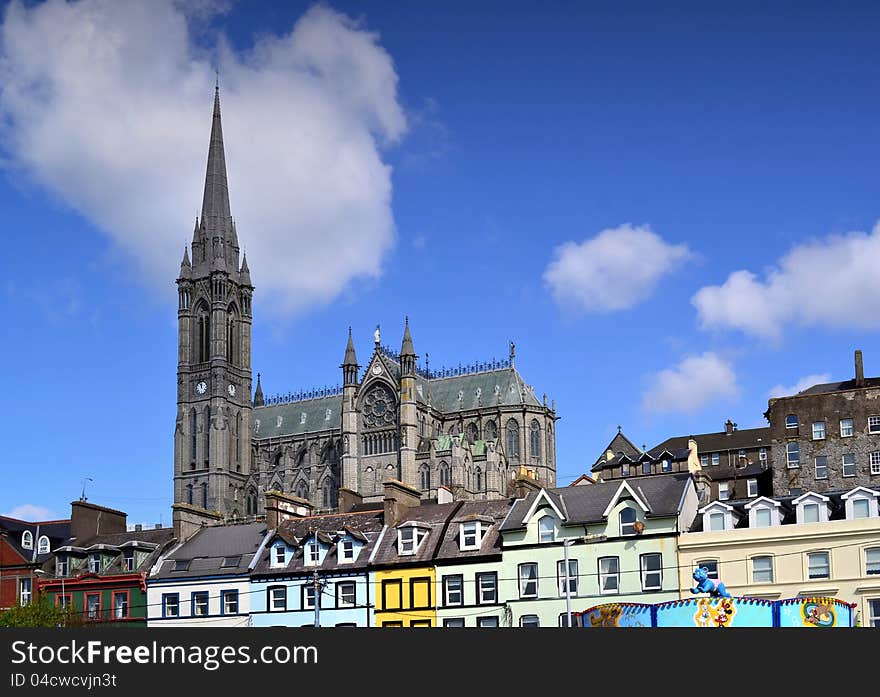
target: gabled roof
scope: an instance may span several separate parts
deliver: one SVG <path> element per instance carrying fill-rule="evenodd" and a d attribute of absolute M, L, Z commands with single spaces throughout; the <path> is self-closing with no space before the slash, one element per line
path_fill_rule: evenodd
<path fill-rule="evenodd" d="M 418 524 L 428 531 L 420 543 L 415 555 L 399 555 L 398 548 L 399 529 L 389 528 L 376 549 L 373 560 L 374 565 L 415 564 L 423 564 L 432 561 L 443 542 L 447 527 L 464 503 L 460 501 L 444 504 L 430 503 L 417 506 L 407 510 L 400 523 Z"/>
<path fill-rule="evenodd" d="M 880 492 L 873 490 L 863 486 L 856 486 L 856 487 L 841 495 L 841 500 L 847 500 L 852 496 L 858 493 L 863 493 L 874 498 L 880 498 Z"/>
<path fill-rule="evenodd" d="M 596 460 L 590 471 L 595 471 L 599 468 L 596 466 L 605 461 L 605 456 L 610 449 L 616 457 L 621 453 L 630 457 L 637 457 L 642 451 L 636 446 L 619 429 L 618 432 L 611 440 Z"/>
<path fill-rule="evenodd" d="M 711 502 L 698 510 L 698 513 L 702 514 L 712 509 L 718 508 L 722 508 L 726 511 L 731 512 L 735 512 L 735 509 L 733 505 L 724 502 L 724 501 L 717 500 Z"/>
<path fill-rule="evenodd" d="M 770 447 L 771 443 L 770 428 L 766 427 L 747 429 L 735 429 L 729 434 L 726 430 L 721 432 L 698 434 L 693 436 L 700 454 L 730 450 L 748 449 L 759 447 Z M 651 449 L 652 452 L 661 449 L 677 449 L 682 448 L 687 449 L 690 436 L 675 436 L 667 439 Z"/>
<path fill-rule="evenodd" d="M 501 541 L 499 530 L 513 503 L 514 499 L 500 499 L 484 501 L 464 501 L 458 511 L 451 519 L 436 557 L 437 560 L 445 560 L 454 562 L 456 559 L 491 556 L 501 554 Z M 459 544 L 460 524 L 474 520 L 480 520 L 484 525 L 484 534 L 479 550 L 461 550 Z"/>
<path fill-rule="evenodd" d="M 6 533 L 5 538 L 10 547 L 20 556 L 25 563 L 34 563 L 41 565 L 51 557 L 51 553 L 65 542 L 70 537 L 70 520 L 60 520 L 29 522 L 6 516 L 0 516 L 0 533 Z M 50 544 L 50 554 L 38 554 L 38 539 L 43 536 L 48 537 Z M 30 531 L 33 539 L 33 549 L 26 549 L 20 545 L 23 531 Z"/>
<path fill-rule="evenodd" d="M 817 498 L 826 503 L 830 503 L 830 498 L 823 494 L 811 491 L 807 491 L 802 494 L 796 498 L 792 500 L 792 505 L 798 505 L 802 501 L 809 498 Z"/>
<path fill-rule="evenodd" d="M 765 496 L 761 496 L 752 500 L 743 507 L 747 510 L 750 510 L 751 508 L 763 503 L 771 504 L 775 507 L 781 507 L 782 503 L 779 501 Z"/>
<path fill-rule="evenodd" d="M 547 489 L 542 488 L 537 493 L 523 519 L 523 524 L 528 524 L 543 501 L 552 508 L 559 520 L 565 522 L 566 516 L 562 510 L 562 506 L 558 504 L 559 499 L 550 495 Z M 553 502 L 555 498 L 558 502 Z"/>
<path fill-rule="evenodd" d="M 622 496 L 628 494 L 639 506 L 645 513 L 649 513 L 650 510 L 646 502 L 642 500 L 640 496 L 634 491 L 626 479 L 620 481 L 619 487 L 611 499 L 603 512 L 603 517 L 607 517 L 610 512 Z"/>

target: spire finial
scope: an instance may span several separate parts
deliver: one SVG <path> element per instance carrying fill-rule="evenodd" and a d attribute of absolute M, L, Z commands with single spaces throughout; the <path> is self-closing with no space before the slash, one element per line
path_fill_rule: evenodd
<path fill-rule="evenodd" d="M 622 428 L 619 424 L 617 427 L 618 434 L 620 434 L 622 432 Z"/>

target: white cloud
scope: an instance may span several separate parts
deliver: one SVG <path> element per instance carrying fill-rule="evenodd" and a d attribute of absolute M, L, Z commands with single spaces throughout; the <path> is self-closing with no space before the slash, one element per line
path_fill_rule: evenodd
<path fill-rule="evenodd" d="M 153 1 L 85 0 L 73 3 L 52 2 L 27 8 L 16 0 L 8 6 L 0 33 L 0 135 L 13 176 L 25 174 L 97 225 L 136 263 L 143 278 L 170 293 L 200 205 L 210 129 L 215 63 L 219 63 L 224 131 L 232 210 L 257 291 L 276 312 L 292 312 L 333 299 L 354 278 L 376 278 L 395 235 L 391 206 L 391 169 L 383 162 L 381 148 L 397 142 L 408 127 L 397 94 L 397 76 L 391 57 L 361 24 L 321 4 L 310 8 L 285 35 L 261 37 L 245 54 L 232 49 L 221 35 L 215 52 L 198 45 L 188 22 L 225 10 L 225 3 Z"/>
<path fill-rule="evenodd" d="M 615 228 L 602 230 L 599 234 L 580 243 L 569 241 L 556 248 L 553 260 L 544 271 L 544 279 L 558 303 L 571 306 L 583 312 L 608 312 L 627 309 L 648 298 L 662 277 L 675 271 L 676 264 L 690 258 L 692 254 L 686 245 L 668 244 L 647 225 L 639 226 L 625 224 Z"/>
<path fill-rule="evenodd" d="M 650 386 L 643 395 L 642 406 L 644 410 L 661 413 L 680 412 L 693 414 L 715 400 L 734 400 L 739 394 L 739 388 L 736 381 L 736 375 L 731 364 L 712 352 L 706 352 L 700 355 L 687 356 L 675 366 L 661 371 L 652 377 Z"/>
<path fill-rule="evenodd" d="M 771 389 L 768 394 L 768 398 L 780 397 L 794 395 L 801 391 L 814 385 L 828 383 L 831 377 L 829 373 L 815 374 L 808 375 L 800 379 L 793 386 L 785 386 L 778 384 Z"/>
<path fill-rule="evenodd" d="M 2 513 L 3 516 L 14 518 L 30 522 L 38 522 L 58 519 L 51 510 L 44 507 L 31 504 L 22 504 L 14 508 L 8 512 Z"/>
<path fill-rule="evenodd" d="M 880 295 L 880 223 L 870 233 L 858 232 L 830 236 L 794 247 L 760 278 L 756 274 L 746 270 L 735 271 L 722 285 L 702 287 L 692 298 L 702 328 L 738 329 L 745 333 L 773 340 L 779 339 L 786 327 L 793 326 L 864 330 L 880 330 L 880 315 L 875 311 L 876 300 Z"/>

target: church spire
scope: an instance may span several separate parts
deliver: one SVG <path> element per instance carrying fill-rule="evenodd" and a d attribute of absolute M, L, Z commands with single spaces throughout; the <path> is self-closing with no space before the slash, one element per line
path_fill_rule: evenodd
<path fill-rule="evenodd" d="M 343 370 L 343 377 L 344 385 L 354 385 L 357 381 L 357 377 L 358 365 L 352 335 L 352 330 L 350 326 L 343 364 L 340 366 Z"/>
<path fill-rule="evenodd" d="M 251 279 L 247 262 L 246 253 L 244 253 L 241 267 L 240 272 L 239 281 L 242 285 L 247 286 L 252 286 Z"/>
<path fill-rule="evenodd" d="M 265 403 L 261 385 L 261 375 L 258 371 L 257 379 L 257 383 L 254 395 L 253 402 L 253 406 L 264 406 Z"/>
<path fill-rule="evenodd" d="M 400 361 L 402 374 L 407 375 L 411 375 L 415 374 L 415 365 L 417 357 L 415 353 L 407 316 L 405 322 L 405 329 L 400 354 Z"/>

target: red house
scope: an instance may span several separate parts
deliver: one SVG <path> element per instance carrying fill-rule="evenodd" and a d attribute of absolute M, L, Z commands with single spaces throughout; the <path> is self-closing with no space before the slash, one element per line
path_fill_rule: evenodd
<path fill-rule="evenodd" d="M 28 522 L 0 515 L 0 610 L 9 608 L 17 604 L 28 604 L 34 596 L 40 575 L 34 573 L 51 558 L 54 550 L 63 545 L 70 536 L 71 520 Z"/>

